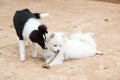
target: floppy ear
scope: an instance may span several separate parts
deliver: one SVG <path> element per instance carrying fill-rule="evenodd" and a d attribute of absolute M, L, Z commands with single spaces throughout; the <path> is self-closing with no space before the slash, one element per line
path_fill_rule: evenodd
<path fill-rule="evenodd" d="M 46 39 L 46 33 L 48 33 L 46 25 L 43 24 L 39 26 L 38 29 L 39 33 L 44 36 L 44 39 Z"/>
<path fill-rule="evenodd" d="M 43 34 L 48 33 L 46 25 L 43 24 L 39 26 L 38 29 L 41 34 Z"/>
<path fill-rule="evenodd" d="M 55 37 L 55 33 L 53 32 L 49 32 L 51 33 L 46 34 L 46 41 L 48 41 L 53 38 Z"/>

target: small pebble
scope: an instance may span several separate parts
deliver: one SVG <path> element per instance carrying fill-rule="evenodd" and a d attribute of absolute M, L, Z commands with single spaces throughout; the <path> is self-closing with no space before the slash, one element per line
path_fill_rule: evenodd
<path fill-rule="evenodd" d="M 106 67 L 104 67 L 104 69 L 109 69 Z"/>
<path fill-rule="evenodd" d="M 3 29 L 0 29 L 1 32 Z"/>
<path fill-rule="evenodd" d="M 108 22 L 110 20 L 107 19 L 105 19 L 103 20 Z"/>
<path fill-rule="evenodd" d="M 120 53 L 120 50 L 118 50 L 119 51 Z"/>
<path fill-rule="evenodd" d="M 14 26 L 15 25 L 11 24 L 10 27 L 13 28 Z"/>
<path fill-rule="evenodd" d="M 75 67 L 70 67 L 70 69 L 73 69 Z"/>
<path fill-rule="evenodd" d="M 13 52 L 13 54 L 16 54 L 16 52 Z"/>
<path fill-rule="evenodd" d="M 7 38 L 7 36 L 4 37 Z"/>

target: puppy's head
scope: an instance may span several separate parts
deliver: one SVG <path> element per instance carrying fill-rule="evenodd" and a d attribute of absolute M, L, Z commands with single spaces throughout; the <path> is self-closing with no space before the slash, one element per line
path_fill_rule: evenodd
<path fill-rule="evenodd" d="M 31 41 L 37 43 L 44 49 L 46 49 L 45 41 L 46 39 L 46 33 L 48 33 L 47 28 L 45 25 L 40 25 L 38 28 L 38 30 L 35 30 L 31 33 L 30 37 Z"/>
<path fill-rule="evenodd" d="M 46 33 L 48 33 L 46 25 L 43 24 L 38 27 L 39 34 L 43 35 L 44 39 L 46 39 Z"/>
<path fill-rule="evenodd" d="M 52 32 L 54 33 L 50 33 L 47 35 L 46 44 L 47 48 L 51 50 L 55 53 L 59 53 L 61 50 L 62 46 L 64 43 L 64 41 L 65 33 L 61 32 Z"/>

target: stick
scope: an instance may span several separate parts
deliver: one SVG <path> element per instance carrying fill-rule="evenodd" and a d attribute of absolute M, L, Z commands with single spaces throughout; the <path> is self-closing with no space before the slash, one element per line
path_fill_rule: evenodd
<path fill-rule="evenodd" d="M 42 67 L 45 68 L 49 69 L 50 68 L 49 64 L 55 59 L 58 54 L 59 53 L 55 53 L 55 54 L 52 58 L 47 64 L 43 64 Z"/>
<path fill-rule="evenodd" d="M 48 63 L 49 64 L 55 59 L 58 54 L 59 53 L 55 53 L 55 54 L 52 58 Z"/>

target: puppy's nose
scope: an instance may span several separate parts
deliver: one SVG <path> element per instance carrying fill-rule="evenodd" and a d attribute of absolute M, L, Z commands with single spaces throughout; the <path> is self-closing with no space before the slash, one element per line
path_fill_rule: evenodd
<path fill-rule="evenodd" d="M 61 52 L 59 51 L 61 50 L 57 50 L 57 53 Z"/>

